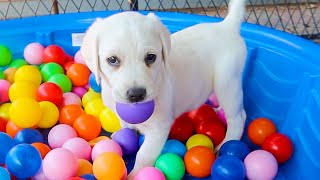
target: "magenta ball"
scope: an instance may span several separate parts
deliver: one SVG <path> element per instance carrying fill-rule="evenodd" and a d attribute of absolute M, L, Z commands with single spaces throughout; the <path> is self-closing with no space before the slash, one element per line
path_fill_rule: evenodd
<path fill-rule="evenodd" d="M 224 110 L 221 108 L 219 108 L 216 112 L 219 119 L 223 124 L 227 126 L 227 122 L 225 116 Z"/>
<path fill-rule="evenodd" d="M 50 179 L 51 180 L 60 180 L 67 179 L 76 175 L 78 168 L 78 163 L 77 159 L 73 153 L 70 150 L 62 148 L 56 148 L 58 149 L 54 149 L 47 154 L 43 160 L 43 171 L 46 177 Z"/>
<path fill-rule="evenodd" d="M 5 80 L 1 80 L 0 78 L 0 104 L 3 103 L 7 102 L 9 100 L 9 96 L 8 95 L 9 89 L 11 85 L 11 83 Z"/>
<path fill-rule="evenodd" d="M 66 105 L 74 104 L 82 106 L 81 105 L 81 98 L 76 94 L 72 92 L 67 92 L 63 94 L 63 103 L 64 107 Z"/>
<path fill-rule="evenodd" d="M 63 144 L 62 148 L 68 149 L 69 150 L 74 153 L 75 157 L 79 159 L 83 159 L 90 160 L 91 151 L 92 149 L 88 142 L 82 138 L 76 137 L 74 138 L 69 139 Z"/>
<path fill-rule="evenodd" d="M 140 103 L 121 103 L 117 102 L 116 104 L 116 108 L 117 112 L 121 119 L 131 124 L 137 124 L 142 123 L 149 119 L 153 113 L 154 112 L 155 104 L 154 100 L 151 100 L 151 101 Z"/>
<path fill-rule="evenodd" d="M 156 180 L 164 180 L 166 179 L 164 175 L 161 171 L 154 167 L 146 167 L 142 169 L 137 173 L 137 174 L 134 179 L 135 180 L 151 180 L 149 179 Z"/>
<path fill-rule="evenodd" d="M 39 64 L 43 63 L 44 53 L 44 46 L 39 43 L 31 43 L 27 45 L 24 50 L 24 57 L 26 61 L 30 64 L 35 65 L 41 65 Z"/>
<path fill-rule="evenodd" d="M 86 88 L 82 87 L 73 87 L 72 90 L 72 92 L 79 96 L 81 98 L 82 98 L 84 94 L 88 91 Z"/>
<path fill-rule="evenodd" d="M 210 102 L 211 100 L 212 105 L 214 108 L 218 108 L 219 106 L 218 100 L 215 94 L 213 93 L 212 93 L 209 98 Z"/>
<path fill-rule="evenodd" d="M 85 63 L 82 57 L 80 49 L 79 52 L 78 50 L 74 57 L 74 61 L 77 63 L 85 64 Z"/>
<path fill-rule="evenodd" d="M 60 148 L 66 141 L 72 138 L 77 137 L 77 133 L 76 132 L 71 126 L 64 124 L 61 124 L 54 126 L 50 131 L 48 135 L 48 142 L 50 146 L 52 149 L 56 148 Z"/>
<path fill-rule="evenodd" d="M 94 161 L 96 157 L 105 152 L 113 152 L 121 156 L 122 156 L 122 150 L 120 145 L 116 142 L 112 140 L 108 140 L 108 139 L 106 140 L 102 140 L 100 141 L 93 147 L 91 156 L 93 161 Z"/>
<path fill-rule="evenodd" d="M 266 151 L 262 150 L 256 150 L 247 155 L 247 156 L 244 161 L 244 162 L 246 169 L 246 175 L 248 179 L 263 180 L 272 180 L 276 176 L 278 169 L 278 165 L 277 161 L 274 156 L 270 153 Z"/>

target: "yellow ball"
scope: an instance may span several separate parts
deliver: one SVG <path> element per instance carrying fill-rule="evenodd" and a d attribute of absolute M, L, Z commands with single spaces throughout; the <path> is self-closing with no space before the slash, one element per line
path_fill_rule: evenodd
<path fill-rule="evenodd" d="M 102 99 L 98 98 L 97 98 L 93 100 L 86 105 L 84 109 L 86 113 L 94 116 L 98 118 L 99 118 L 99 116 L 102 111 L 105 107 L 105 105 L 103 103 Z"/>
<path fill-rule="evenodd" d="M 97 98 L 101 99 L 101 94 L 94 92 L 87 92 L 83 95 L 82 100 L 82 106 L 85 107 L 86 107 L 87 104 L 93 100 Z"/>
<path fill-rule="evenodd" d="M 101 113 L 99 117 L 101 124 L 102 128 L 106 131 L 112 133 L 117 131 L 121 128 L 119 119 L 118 119 L 117 115 L 108 108 L 106 107 Z"/>
<path fill-rule="evenodd" d="M 26 65 L 21 67 L 16 71 L 14 79 L 15 82 L 20 81 L 28 81 L 32 82 L 37 86 L 39 86 L 41 84 L 42 78 L 41 74 L 39 70 L 39 69 L 34 66 L 28 65 Z"/>
<path fill-rule="evenodd" d="M 30 128 L 38 124 L 42 116 L 41 108 L 39 103 L 34 99 L 30 98 L 20 98 L 13 102 L 12 103 L 9 109 L 9 113 L 10 119 L 14 124 L 21 128 Z"/>
<path fill-rule="evenodd" d="M 192 136 L 188 139 L 188 140 L 186 144 L 186 146 L 188 150 L 192 148 L 192 147 L 199 146 L 204 146 L 210 148 L 212 151 L 214 148 L 214 146 L 211 140 L 208 136 L 201 134 L 196 134 Z"/>
<path fill-rule="evenodd" d="M 16 68 L 8 68 L 4 71 L 5 79 L 5 80 L 9 81 L 11 84 L 14 83 L 14 77 L 17 70 Z"/>
<path fill-rule="evenodd" d="M 54 126 L 58 121 L 59 117 L 59 111 L 56 105 L 51 102 L 47 101 L 41 101 L 43 102 L 39 102 L 40 108 L 41 108 L 42 116 L 40 120 L 37 125 L 40 128 L 50 128 Z"/>
<path fill-rule="evenodd" d="M 9 120 L 10 116 L 9 118 L 9 109 L 11 105 L 11 103 L 5 103 L 1 105 L 0 108 L 0 117 L 4 118 L 8 120 Z"/>
<path fill-rule="evenodd" d="M 36 85 L 28 81 L 17 81 L 11 85 L 9 89 L 9 98 L 11 102 L 12 102 L 20 98 L 29 97 L 35 99 L 36 95 L 37 89 Z"/>

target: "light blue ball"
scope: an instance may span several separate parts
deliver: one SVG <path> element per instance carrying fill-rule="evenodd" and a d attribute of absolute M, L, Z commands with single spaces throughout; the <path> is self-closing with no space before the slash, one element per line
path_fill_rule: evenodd
<path fill-rule="evenodd" d="M 171 153 L 175 154 L 179 156 L 183 159 L 185 154 L 186 154 L 187 150 L 186 146 L 184 144 L 177 140 L 171 139 L 172 140 L 168 140 L 165 144 L 161 154 L 170 153 Z"/>

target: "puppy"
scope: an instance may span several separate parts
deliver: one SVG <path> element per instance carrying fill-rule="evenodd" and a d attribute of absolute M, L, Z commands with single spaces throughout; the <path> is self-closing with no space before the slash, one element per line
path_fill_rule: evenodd
<path fill-rule="evenodd" d="M 240 25 L 243 19 L 245 11 L 245 0 L 231 0 L 229 6 L 229 12 L 227 16 L 222 22 L 199 24 L 170 35 L 169 31 L 153 13 L 144 16 L 136 12 L 122 12 L 104 19 L 97 19 L 87 31 L 82 43 L 81 52 L 83 57 L 90 70 L 95 74 L 96 80 L 102 87 L 102 95 L 104 103 L 115 112 L 115 102 L 128 103 L 136 103 L 155 100 L 155 110 L 153 114 L 147 121 L 140 124 L 129 124 L 121 120 L 121 126 L 135 129 L 145 135 L 145 140 L 137 154 L 135 165 L 128 177 L 130 180 L 142 167 L 153 166 L 165 143 L 175 118 L 182 113 L 199 107 L 213 91 L 217 96 L 220 106 L 224 109 L 228 125 L 225 139 L 221 144 L 232 139 L 240 139 L 243 132 L 246 116 L 243 106 L 242 75 L 247 53 L 247 49 L 244 41 L 240 34 Z"/>

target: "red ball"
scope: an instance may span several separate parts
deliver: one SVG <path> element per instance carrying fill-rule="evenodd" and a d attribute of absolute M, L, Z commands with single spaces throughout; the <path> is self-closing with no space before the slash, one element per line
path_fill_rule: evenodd
<path fill-rule="evenodd" d="M 224 125 L 221 121 L 211 120 L 207 120 L 199 123 L 196 127 L 196 133 L 199 134 L 203 134 L 208 136 L 212 141 L 214 145 L 215 146 L 219 145 L 223 140 L 225 136 L 226 130 L 225 126 Z"/>
<path fill-rule="evenodd" d="M 64 71 L 67 72 L 67 71 L 71 65 L 75 63 L 74 61 L 67 61 L 63 66 Z"/>
<path fill-rule="evenodd" d="M 0 118 L 0 132 L 6 132 L 6 128 L 7 120 L 1 117 Z"/>
<path fill-rule="evenodd" d="M 194 133 L 194 129 L 192 121 L 188 116 L 187 113 L 185 113 L 183 114 L 177 118 L 176 119 L 174 123 L 171 128 L 171 130 L 169 136 L 170 139 L 175 139 L 180 141 L 183 142 L 187 141 L 193 134 Z"/>
<path fill-rule="evenodd" d="M 215 120 L 220 121 L 219 118 L 216 113 L 212 107 L 206 104 L 204 104 L 197 109 L 192 111 L 188 114 L 190 118 L 191 118 L 194 125 L 195 126 L 201 122 L 204 121 L 208 120 L 213 121 Z"/>
<path fill-rule="evenodd" d="M 292 143 L 290 139 L 286 135 L 279 133 L 274 133 L 266 138 L 262 145 L 262 149 L 267 151 L 274 155 L 278 163 L 283 163 L 289 160 L 291 157 L 293 153 L 294 148 Z"/>
<path fill-rule="evenodd" d="M 46 63 L 53 62 L 57 63 L 62 66 L 64 63 L 66 59 L 66 54 L 63 49 L 59 46 L 55 45 L 51 45 L 47 47 L 46 47 L 44 51 L 44 57 L 43 62 Z"/>
<path fill-rule="evenodd" d="M 53 103 L 57 106 L 59 107 L 63 102 L 63 92 L 61 88 L 57 85 L 55 83 L 48 82 L 41 84 L 38 89 L 36 96 L 36 100 L 40 102 L 41 101 L 49 101 Z"/>

